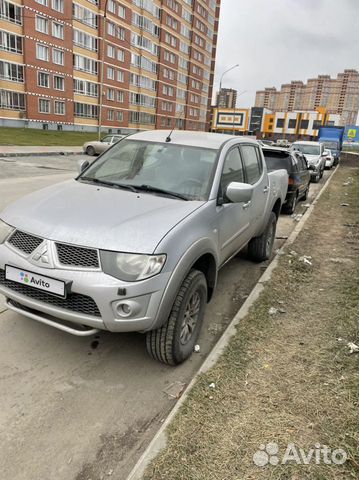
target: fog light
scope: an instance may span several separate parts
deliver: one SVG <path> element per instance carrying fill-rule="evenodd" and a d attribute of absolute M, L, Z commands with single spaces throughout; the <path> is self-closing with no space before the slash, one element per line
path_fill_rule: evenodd
<path fill-rule="evenodd" d="M 117 306 L 117 313 L 122 317 L 129 317 L 132 313 L 132 309 L 130 305 L 126 303 L 119 303 Z"/>

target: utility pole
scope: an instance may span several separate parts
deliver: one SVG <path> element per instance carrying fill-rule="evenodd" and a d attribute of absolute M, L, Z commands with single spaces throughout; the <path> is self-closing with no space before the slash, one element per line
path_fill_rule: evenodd
<path fill-rule="evenodd" d="M 98 140 L 101 140 L 102 118 L 103 103 L 104 85 L 104 73 L 105 47 L 105 43 L 107 28 L 107 12 L 108 0 L 105 0 L 104 12 L 103 21 L 102 44 L 100 62 L 100 78 L 99 101 L 99 108 L 98 131 Z"/>

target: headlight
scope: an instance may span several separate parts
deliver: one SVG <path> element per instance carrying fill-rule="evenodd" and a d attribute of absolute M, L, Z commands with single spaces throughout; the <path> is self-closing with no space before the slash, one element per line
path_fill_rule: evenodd
<path fill-rule="evenodd" d="M 4 222 L 0 220 L 0 244 L 4 243 L 4 242 L 7 238 L 14 230 L 15 229 Z"/>
<path fill-rule="evenodd" d="M 160 273 L 166 261 L 166 255 L 151 255 L 137 254 L 121 253 L 106 251 L 101 251 L 100 254 L 103 271 L 108 274 L 124 281 L 136 281 L 148 278 Z"/>

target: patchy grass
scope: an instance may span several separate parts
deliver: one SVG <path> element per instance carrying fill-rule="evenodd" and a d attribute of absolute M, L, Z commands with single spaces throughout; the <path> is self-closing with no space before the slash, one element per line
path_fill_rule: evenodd
<path fill-rule="evenodd" d="M 81 132 L 69 132 L 49 131 L 34 129 L 0 127 L 0 145 L 13 146 L 82 146 L 85 142 L 97 139 L 97 133 Z"/>
<path fill-rule="evenodd" d="M 320 200 L 297 240 L 280 259 L 278 267 L 248 315 L 242 320 L 230 344 L 215 366 L 198 380 L 168 431 L 168 445 L 150 466 L 144 476 L 145 480 L 269 480 L 326 480 L 358 478 L 359 462 L 357 451 L 358 435 L 357 417 L 358 405 L 358 354 L 349 355 L 348 342 L 358 343 L 357 319 L 358 307 L 358 168 L 344 161 Z M 344 449 L 349 459 L 342 465 L 316 464 L 313 459 L 307 466 L 294 462 L 260 467 L 254 464 L 253 456 L 260 447 L 270 442 L 278 443 L 280 459 L 291 442 L 306 452 L 318 445 Z M 303 255 L 312 256 L 312 265 L 306 265 L 299 259 Z M 268 315 L 271 307 L 282 309 L 283 313 Z M 349 203 L 349 207 L 341 207 L 339 203 Z M 215 389 L 208 387 L 213 381 Z M 349 179 L 349 185 L 342 186 Z"/>

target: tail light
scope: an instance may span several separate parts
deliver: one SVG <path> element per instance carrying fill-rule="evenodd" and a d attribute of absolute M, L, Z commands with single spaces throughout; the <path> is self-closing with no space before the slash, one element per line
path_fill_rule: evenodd
<path fill-rule="evenodd" d="M 294 179 L 289 177 L 288 180 L 288 185 L 294 185 L 295 181 L 294 183 Z"/>

